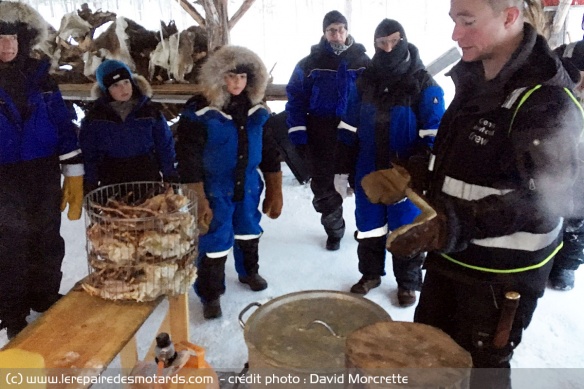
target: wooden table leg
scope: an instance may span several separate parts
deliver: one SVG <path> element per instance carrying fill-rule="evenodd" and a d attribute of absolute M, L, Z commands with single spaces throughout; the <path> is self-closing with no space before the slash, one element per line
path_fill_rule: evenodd
<path fill-rule="evenodd" d="M 120 360 L 121 368 L 130 370 L 137 364 L 138 358 L 137 347 L 137 343 L 134 335 L 125 345 L 120 352 Z"/>
<path fill-rule="evenodd" d="M 167 312 L 159 328 L 154 337 L 161 333 L 161 332 L 165 332 L 170 334 L 171 330 L 170 323 L 170 318 L 168 312 Z M 144 361 L 154 361 L 155 355 L 156 342 L 155 339 L 152 342 L 150 347 L 145 357 L 144 356 Z"/>
<path fill-rule="evenodd" d="M 168 297 L 169 305 L 168 310 L 155 336 L 162 332 L 168 332 L 172 340 L 175 344 L 181 341 L 189 341 L 190 337 L 189 323 L 188 294 L 184 294 L 178 296 Z M 155 356 L 156 341 L 154 339 L 144 359 L 146 361 L 153 361 Z"/>
<path fill-rule="evenodd" d="M 170 320 L 171 339 L 176 343 L 183 341 L 190 341 L 189 320 L 188 294 L 182 294 L 177 296 L 168 297 L 169 301 L 169 309 L 168 313 Z"/>

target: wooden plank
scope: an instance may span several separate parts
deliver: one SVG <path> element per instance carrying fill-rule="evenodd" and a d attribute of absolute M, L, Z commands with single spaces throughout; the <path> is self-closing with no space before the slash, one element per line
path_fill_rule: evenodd
<path fill-rule="evenodd" d="M 91 296 L 82 290 L 72 290 L 7 344 L 5 348 L 17 348 L 38 353 L 44 357 L 46 368 L 93 368 L 101 372 L 108 366 L 116 355 L 130 342 L 137 331 L 163 298 L 154 301 L 141 303 L 135 302 L 114 302 Z"/>

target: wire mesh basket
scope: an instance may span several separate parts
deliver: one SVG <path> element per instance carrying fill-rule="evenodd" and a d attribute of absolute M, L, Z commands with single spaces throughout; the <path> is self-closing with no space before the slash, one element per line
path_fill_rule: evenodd
<path fill-rule="evenodd" d="M 198 242 L 197 219 L 197 200 L 196 193 L 178 184 L 162 184 L 158 182 L 131 182 L 100 187 L 85 196 L 84 203 L 86 227 L 89 276 L 84 279 L 81 286 L 89 293 L 109 300 L 125 300 L 148 301 L 153 300 L 162 295 L 174 295 L 186 293 L 196 278 L 196 262 Z"/>

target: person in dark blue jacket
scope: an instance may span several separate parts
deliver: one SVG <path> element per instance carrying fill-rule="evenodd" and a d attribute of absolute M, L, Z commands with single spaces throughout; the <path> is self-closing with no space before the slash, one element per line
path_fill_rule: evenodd
<path fill-rule="evenodd" d="M 106 60 L 96 70 L 96 82 L 91 93 L 97 99 L 81 123 L 80 141 L 85 163 L 85 187 L 87 192 L 100 186 L 133 181 L 164 181 L 173 182 L 179 180 L 174 166 L 175 158 L 174 140 L 166 120 L 162 114 L 159 105 L 151 101 L 152 89 L 144 77 L 132 73 L 125 63 L 115 60 Z"/>
<path fill-rule="evenodd" d="M 388 232 L 413 221 L 420 211 L 408 198 L 393 205 L 374 204 L 369 201 L 362 188 L 361 181 L 364 176 L 374 171 L 388 168 L 392 163 L 407 166 L 410 170 L 415 163 L 417 169 L 427 170 L 430 152 L 441 118 L 445 110 L 443 91 L 426 71 L 415 46 L 408 42 L 403 26 L 395 20 L 385 19 L 376 28 L 374 38 L 376 51 L 371 63 L 357 82 L 357 89 L 350 94 L 347 112 L 339 126 L 339 138 L 346 147 L 344 168 L 345 172 L 355 174 L 356 215 L 359 267 L 362 277 L 351 289 L 352 293 L 364 294 L 381 284 L 381 276 L 385 275 L 385 240 Z M 418 254 L 412 257 L 393 256 L 393 269 L 398 285 L 398 299 L 400 306 L 410 306 L 416 302 L 415 290 L 421 290 L 423 254 Z M 355 160 L 349 160 L 355 154 Z"/>
<path fill-rule="evenodd" d="M 564 221 L 563 232 L 563 247 L 554 258 L 553 266 L 548 279 L 550 287 L 556 290 L 564 291 L 568 291 L 574 288 L 575 284 L 575 272 L 584 261 L 584 218 L 568 218 Z M 553 51 L 561 57 L 564 66 L 574 66 L 580 74 L 580 80 L 573 90 L 574 94 L 578 99 L 581 105 L 584 100 L 584 40 L 571 43 L 559 46 Z"/>
<path fill-rule="evenodd" d="M 342 206 L 343 198 L 335 189 L 334 180 L 336 171 L 337 141 L 337 126 L 347 106 L 347 98 L 350 92 L 355 89 L 355 82 L 369 62 L 364 46 L 355 42 L 352 36 L 348 34 L 348 26 L 346 18 L 339 11 L 331 11 L 325 15 L 323 22 L 323 36 L 318 44 L 312 47 L 310 55 L 301 60 L 295 68 L 286 89 L 288 100 L 286 107 L 290 139 L 306 162 L 311 176 L 311 189 L 314 195 L 312 203 L 316 211 L 321 214 L 321 222 L 327 235 L 326 248 L 330 250 L 338 250 L 345 231 Z"/>
<path fill-rule="evenodd" d="M 265 279 L 259 275 L 259 240 L 263 232 L 260 224 L 261 214 L 258 208 L 262 191 L 264 187 L 258 168 L 262 171 L 266 187 L 262 210 L 269 218 L 276 218 L 280 215 L 283 204 L 280 156 L 274 139 L 264 126 L 269 117 L 268 111 L 262 103 L 268 80 L 268 74 L 261 59 L 249 49 L 237 46 L 224 46 L 212 54 L 201 68 L 199 79 L 202 91 L 187 102 L 179 122 L 177 148 L 178 167 L 182 182 L 198 194 L 198 225 L 202 235 L 200 239 L 197 278 L 194 287 L 203 304 L 203 314 L 206 319 L 221 317 L 220 297 L 225 291 L 225 266 L 227 255 L 232 248 L 239 282 L 248 285 L 253 292 L 266 289 L 268 285 Z"/>
<path fill-rule="evenodd" d="M 65 252 L 64 241 L 60 235 L 61 218 L 60 211 L 69 206 L 68 217 L 72 220 L 80 219 L 83 193 L 83 167 L 73 118 L 62 97 L 57 85 L 49 74 L 50 63 L 31 58 L 31 48 L 47 38 L 48 25 L 40 14 L 27 4 L 4 1 L 0 3 L 0 329 L 6 328 L 8 339 L 14 338 L 27 324 L 26 319 L 31 310 L 44 313 L 60 296 L 59 291 L 62 277 L 61 266 Z M 66 177 L 61 189 L 61 173 Z"/>

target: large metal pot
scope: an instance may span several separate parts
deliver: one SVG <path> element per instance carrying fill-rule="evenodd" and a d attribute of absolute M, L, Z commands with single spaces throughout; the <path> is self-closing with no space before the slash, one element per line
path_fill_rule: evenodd
<path fill-rule="evenodd" d="M 345 365 L 345 341 L 347 336 L 355 330 L 373 323 L 392 320 L 388 313 L 374 302 L 353 294 L 336 291 L 314 290 L 287 294 L 271 300 L 267 304 L 252 303 L 242 310 L 239 316 L 240 323 L 244 329 L 244 336 L 248 349 L 249 369 L 265 368 L 275 369 L 280 372 L 298 375 L 330 371 L 336 369 L 343 369 Z M 259 307 L 244 324 L 243 316 L 253 306 Z"/>

